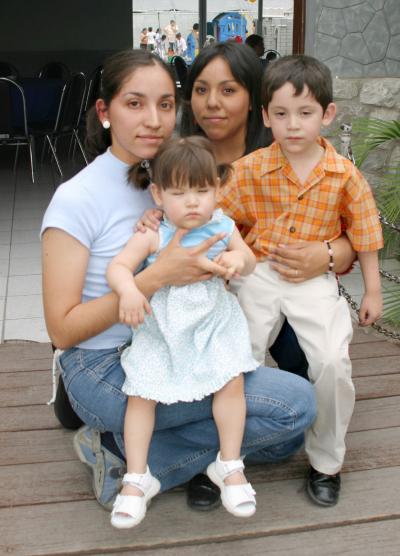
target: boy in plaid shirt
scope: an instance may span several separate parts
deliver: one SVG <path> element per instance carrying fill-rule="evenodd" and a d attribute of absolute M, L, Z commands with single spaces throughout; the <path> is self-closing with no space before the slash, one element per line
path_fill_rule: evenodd
<path fill-rule="evenodd" d="M 311 465 L 307 483 L 307 491 L 313 501 L 322 506 L 332 506 L 338 501 L 340 486 L 340 471 L 344 461 L 346 432 L 352 415 L 355 399 L 348 348 L 352 335 L 351 317 L 345 300 L 339 296 L 334 267 L 334 256 L 330 243 L 345 230 L 358 256 L 364 280 L 365 289 L 360 312 L 360 325 L 369 325 L 381 316 L 382 304 L 377 252 L 383 245 L 382 234 L 374 199 L 368 184 L 351 162 L 338 154 L 329 142 L 320 136 L 321 127 L 329 125 L 335 117 L 336 107 L 332 100 L 332 81 L 329 69 L 316 59 L 303 55 L 284 57 L 270 64 L 264 75 L 263 88 L 263 117 L 265 125 L 271 128 L 275 141 L 271 146 L 254 152 L 236 162 L 234 176 L 222 192 L 221 208 L 236 221 L 246 242 L 259 259 L 253 275 L 231 281 L 231 287 L 236 293 L 248 319 L 255 358 L 264 364 L 265 350 L 273 343 L 285 317 L 294 329 L 309 363 L 309 377 L 315 386 L 318 408 L 316 421 L 306 435 L 306 450 Z M 300 240 L 326 242 L 330 261 L 325 275 L 303 281 L 299 280 L 295 269 L 291 281 L 284 281 L 270 266 L 268 256 L 277 245 L 293 243 Z"/>

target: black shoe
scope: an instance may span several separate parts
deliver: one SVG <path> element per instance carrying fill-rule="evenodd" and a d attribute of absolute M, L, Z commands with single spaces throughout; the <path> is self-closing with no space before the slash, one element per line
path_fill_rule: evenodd
<path fill-rule="evenodd" d="M 306 490 L 312 501 L 319 505 L 327 507 L 333 506 L 338 502 L 341 485 L 340 473 L 333 475 L 329 475 L 319 472 L 312 467 L 310 467 L 309 475 L 307 481 Z"/>
<path fill-rule="evenodd" d="M 187 504 L 192 509 L 200 511 L 208 511 L 218 507 L 221 503 L 220 494 L 220 489 L 204 474 L 195 475 L 188 483 L 186 491 L 187 495 Z"/>

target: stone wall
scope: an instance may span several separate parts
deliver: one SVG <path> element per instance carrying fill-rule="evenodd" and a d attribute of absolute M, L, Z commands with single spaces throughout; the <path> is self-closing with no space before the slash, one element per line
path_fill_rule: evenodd
<path fill-rule="evenodd" d="M 334 124 L 326 131 L 336 147 L 340 147 L 337 134 L 340 123 L 351 122 L 356 118 L 362 116 L 388 120 L 398 120 L 400 116 L 400 0 L 306 0 L 306 31 L 305 52 L 325 62 L 331 70 L 334 80 L 334 99 L 338 107 L 338 114 Z M 380 171 L 385 163 L 400 159 L 400 147 L 392 143 L 370 154 L 362 169 L 371 184 L 375 184 L 379 181 Z"/>
<path fill-rule="evenodd" d="M 400 76 L 400 0 L 307 0 L 306 7 L 306 52 L 317 56 L 328 65 L 335 76 L 344 77 L 389 77 Z"/>

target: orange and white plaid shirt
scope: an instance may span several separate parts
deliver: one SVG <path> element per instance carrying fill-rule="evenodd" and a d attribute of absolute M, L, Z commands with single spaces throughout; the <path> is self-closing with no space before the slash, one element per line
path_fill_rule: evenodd
<path fill-rule="evenodd" d="M 280 243 L 289 244 L 299 240 L 316 241 L 330 241 L 340 236 L 344 228 L 355 251 L 374 251 L 383 247 L 382 233 L 375 202 L 369 185 L 357 168 L 350 161 L 338 154 L 332 145 L 321 137 L 319 141 L 325 152 L 320 162 L 313 170 L 305 183 L 301 184 L 287 159 L 282 152 L 278 143 L 273 143 L 270 147 L 257 150 L 234 163 L 234 175 L 222 190 L 219 204 L 226 214 L 234 219 L 243 237 L 255 254 L 258 260 L 264 259 L 268 254 L 269 248 Z"/>

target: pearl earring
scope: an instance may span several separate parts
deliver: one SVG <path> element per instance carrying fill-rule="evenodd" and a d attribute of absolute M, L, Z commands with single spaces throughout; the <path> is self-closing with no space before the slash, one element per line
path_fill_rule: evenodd
<path fill-rule="evenodd" d="M 103 128 L 105 129 L 109 129 L 111 126 L 110 122 L 108 120 L 104 120 L 102 123 Z"/>

